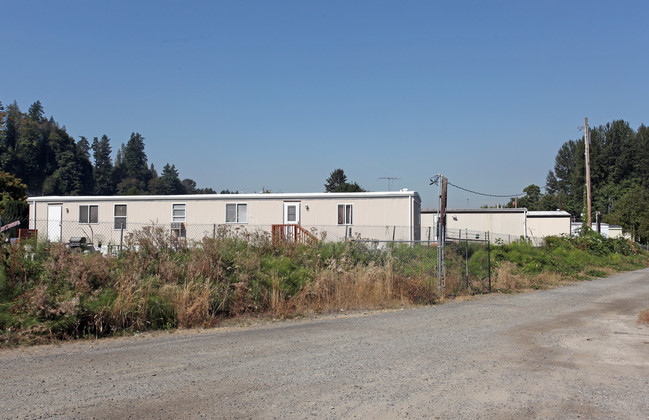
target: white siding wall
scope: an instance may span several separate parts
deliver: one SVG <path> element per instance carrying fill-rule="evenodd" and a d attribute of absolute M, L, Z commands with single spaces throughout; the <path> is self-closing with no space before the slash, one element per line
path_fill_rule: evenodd
<path fill-rule="evenodd" d="M 327 230 L 327 239 L 334 240 L 344 238 L 350 234 L 349 227 L 353 236 L 374 239 L 393 239 L 407 240 L 413 237 L 414 225 L 419 219 L 419 197 L 416 192 L 394 193 L 314 194 L 263 194 L 159 197 L 42 197 L 30 199 L 30 226 L 41 229 L 47 218 L 47 207 L 50 202 L 63 203 L 63 242 L 74 236 L 83 236 L 113 243 L 119 242 L 120 230 L 113 229 L 114 217 L 114 205 L 127 204 L 126 234 L 151 223 L 169 227 L 172 220 L 172 204 L 185 204 L 187 232 L 188 238 L 197 239 L 212 233 L 216 226 L 226 224 L 226 203 L 245 203 L 247 207 L 247 223 L 230 224 L 248 229 L 258 228 L 270 232 L 271 224 L 282 224 L 284 219 L 284 201 L 297 202 L 300 208 L 300 225 L 317 233 Z M 79 206 L 98 205 L 98 225 L 79 223 Z M 338 204 L 351 204 L 353 209 L 351 226 L 338 225 Z"/>

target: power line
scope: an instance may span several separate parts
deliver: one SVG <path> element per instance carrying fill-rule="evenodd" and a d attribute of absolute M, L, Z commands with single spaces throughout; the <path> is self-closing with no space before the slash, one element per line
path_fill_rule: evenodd
<path fill-rule="evenodd" d="M 483 193 L 471 190 L 451 183 L 447 181 L 448 184 L 454 187 L 464 191 L 483 196 L 502 198 L 505 198 L 518 197 L 526 195 L 525 193 L 512 194 L 508 195 L 503 195 L 491 194 Z"/>
<path fill-rule="evenodd" d="M 475 194 L 483 196 L 491 197 L 504 198 L 508 198 L 525 196 L 527 194 L 523 193 L 505 195 L 491 194 L 483 193 L 475 191 L 456 185 L 452 183 L 447 180 L 447 184 L 464 191 Z M 430 185 L 437 184 L 440 178 L 440 175 L 436 175 L 436 176 L 430 179 Z"/>

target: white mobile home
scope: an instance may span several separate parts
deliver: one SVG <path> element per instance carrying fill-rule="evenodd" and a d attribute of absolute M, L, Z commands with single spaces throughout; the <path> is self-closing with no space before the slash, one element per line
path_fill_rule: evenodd
<path fill-rule="evenodd" d="M 492 240 L 501 239 L 510 242 L 525 236 L 526 209 L 520 208 L 482 208 L 480 209 L 448 209 L 446 221 L 447 237 L 458 237 L 461 231 L 462 238 L 467 234 L 474 236 L 477 235 L 483 235 L 488 231 Z M 437 210 L 422 210 L 422 226 L 424 231 L 430 227 L 435 229 L 437 222 Z"/>
<path fill-rule="evenodd" d="M 618 238 L 623 238 L 631 240 L 632 238 L 630 234 L 623 232 L 622 226 L 616 225 L 610 225 L 607 223 L 600 223 L 599 232 L 603 237 L 615 239 Z M 575 235 L 579 234 L 583 226 L 582 222 L 571 222 L 571 233 Z M 598 232 L 597 224 L 593 222 L 591 227 L 593 231 Z"/>
<path fill-rule="evenodd" d="M 420 197 L 417 192 L 404 190 L 393 192 L 332 193 L 318 193 L 222 194 L 163 196 L 68 196 L 33 197 L 28 198 L 30 209 L 30 229 L 38 229 L 39 237 L 55 242 L 66 242 L 73 237 L 85 237 L 89 243 L 118 244 L 121 236 L 151 225 L 161 226 L 178 236 L 198 241 L 224 225 L 236 230 L 271 232 L 272 225 L 298 225 L 322 239 L 335 240 L 350 238 L 363 238 L 381 240 L 418 240 L 420 232 Z"/>
<path fill-rule="evenodd" d="M 571 215 L 565 211 L 558 210 L 554 211 L 527 211 L 527 233 L 529 237 L 540 238 L 552 236 L 570 235 L 571 229 Z"/>
<path fill-rule="evenodd" d="M 447 235 L 455 238 L 464 236 L 468 234 L 472 237 L 488 232 L 492 241 L 502 240 L 507 243 L 523 238 L 532 240 L 535 244 L 540 245 L 542 238 L 552 235 L 570 235 L 570 214 L 564 211 L 529 211 L 525 208 L 483 208 L 479 209 L 447 209 Z M 437 222 L 437 210 L 422 210 L 422 237 L 426 236 L 427 229 L 435 229 Z"/>

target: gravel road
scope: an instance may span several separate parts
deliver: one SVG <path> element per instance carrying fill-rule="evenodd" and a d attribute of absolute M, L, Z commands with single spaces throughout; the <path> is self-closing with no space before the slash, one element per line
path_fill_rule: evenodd
<path fill-rule="evenodd" d="M 362 313 L 251 326 L 70 343 L 59 345 L 0 351 L 0 409 L 2 418 L 315 418 L 385 418 L 647 418 L 649 414 L 649 326 L 636 323 L 638 313 L 649 306 L 649 268 L 557 289 L 514 295 L 489 295 L 475 300 L 399 311 Z"/>

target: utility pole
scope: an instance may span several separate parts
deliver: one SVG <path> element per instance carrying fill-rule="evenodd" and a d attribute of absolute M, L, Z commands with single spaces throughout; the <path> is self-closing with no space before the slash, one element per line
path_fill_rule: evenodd
<path fill-rule="evenodd" d="M 591 188 L 590 169 L 590 165 L 589 146 L 590 140 L 588 122 L 588 118 L 585 118 L 585 133 L 584 137 L 585 145 L 585 172 L 586 182 L 587 216 L 587 220 L 588 228 L 592 228 L 592 220 L 591 215 L 592 211 L 591 206 Z"/>
<path fill-rule="evenodd" d="M 441 250 L 441 258 L 438 263 L 441 267 L 440 274 L 441 274 L 440 283 L 440 296 L 442 299 L 445 289 L 445 280 L 446 276 L 445 261 L 445 250 L 446 228 L 447 197 L 447 179 L 442 176 L 441 179 L 441 195 L 440 199 L 441 203 L 439 227 L 440 225 L 439 240 L 438 246 Z"/>

